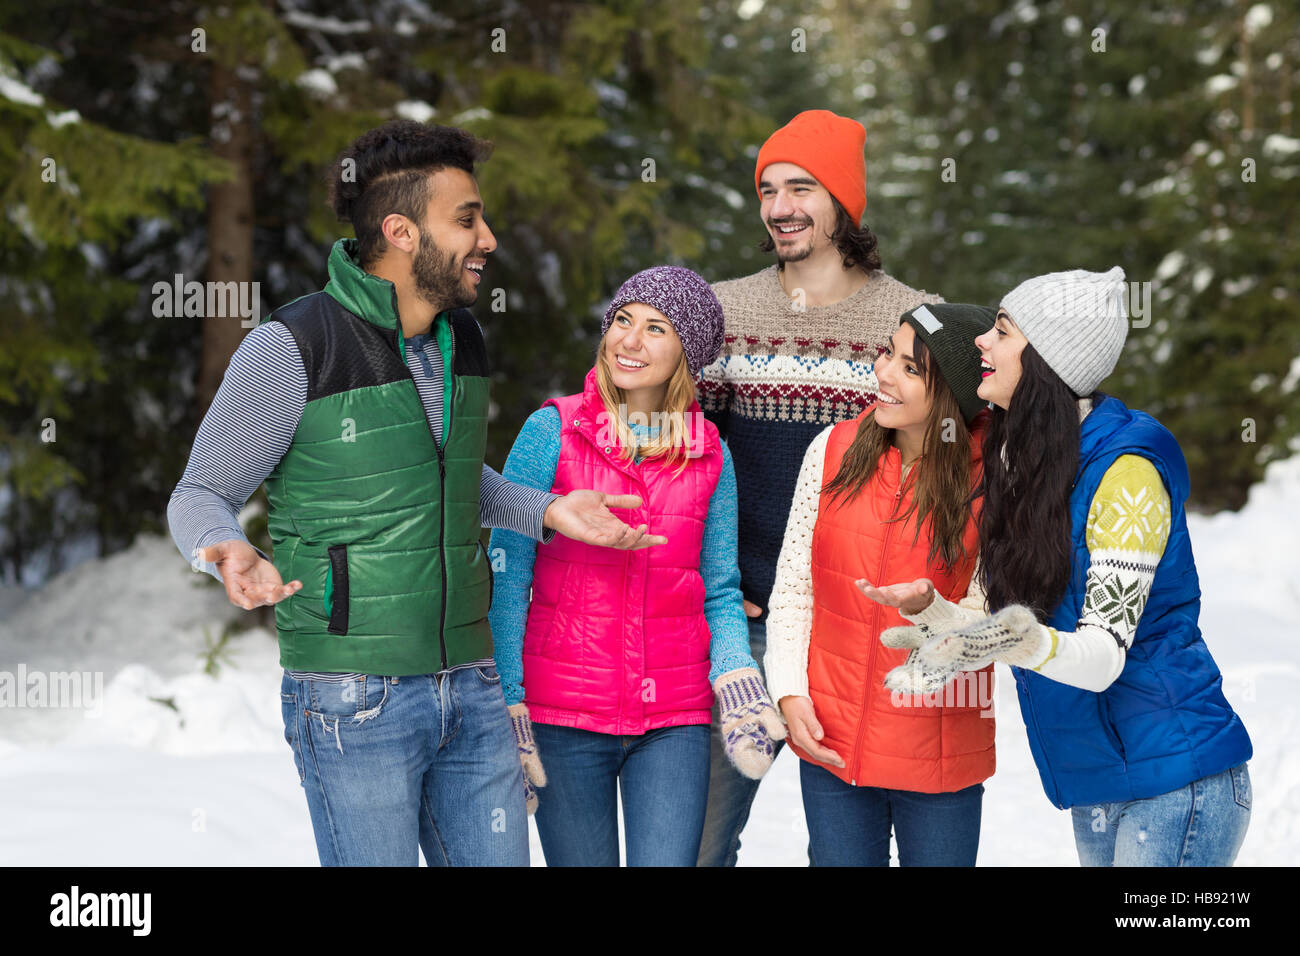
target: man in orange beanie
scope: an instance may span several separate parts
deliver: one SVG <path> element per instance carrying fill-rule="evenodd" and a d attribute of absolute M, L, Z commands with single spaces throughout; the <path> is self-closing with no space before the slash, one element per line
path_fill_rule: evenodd
<path fill-rule="evenodd" d="M 797 115 L 763 144 L 754 169 L 760 216 L 768 234 L 763 250 L 776 253 L 776 262 L 752 276 L 721 282 L 712 287 L 724 309 L 725 343 L 721 358 L 704 370 L 699 389 L 701 406 L 727 441 L 735 463 L 739 500 L 739 562 L 753 657 L 762 665 L 767 643 L 767 609 L 787 519 L 804 454 L 813 438 L 829 424 L 856 416 L 877 398 L 873 364 L 898 326 L 901 315 L 923 303 L 943 302 L 942 298 L 913 289 L 884 273 L 874 233 L 860 222 L 866 207 L 865 130 L 859 122 L 826 110 L 808 110 Z M 742 777 L 727 761 L 720 737 L 715 733 L 706 824 L 699 856 L 699 865 L 734 865 L 758 782 Z"/>

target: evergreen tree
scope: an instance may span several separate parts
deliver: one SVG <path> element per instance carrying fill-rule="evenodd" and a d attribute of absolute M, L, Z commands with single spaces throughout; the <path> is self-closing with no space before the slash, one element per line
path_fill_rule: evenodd
<path fill-rule="evenodd" d="M 1300 324 L 1294 292 L 1298 249 L 1292 228 L 1296 155 L 1289 131 L 1296 12 L 1275 7 L 1199 2 L 1128 8 L 1084 0 L 1007 4 L 985 0 L 954 9 L 941 5 L 917 8 L 914 33 L 928 40 L 915 102 L 916 120 L 933 140 L 932 159 L 917 175 L 924 228 L 912 239 L 923 284 L 952 298 L 991 302 L 1029 275 L 1069 268 L 1103 269 L 1123 264 L 1133 288 L 1134 318 L 1121 364 L 1106 388 L 1158 417 L 1180 439 L 1192 471 L 1192 503 L 1201 508 L 1239 507 L 1268 460 L 1285 456 L 1300 427 L 1292 359 L 1300 345 Z M 1256 159 L 1256 179 L 1243 182 L 1243 159 Z M 1263 29 L 1259 22 L 1273 16 L 1290 29 Z M 952 160 L 953 178 L 943 178 L 943 161 Z M 1151 284 L 1148 312 L 1141 283 Z"/>
<path fill-rule="evenodd" d="M 164 221 L 181 209 L 199 207 L 202 184 L 223 174 L 223 168 L 193 144 L 159 143 L 114 131 L 37 92 L 26 80 L 62 70 L 53 52 L 0 32 L 0 158 L 8 172 L 3 199 L 11 224 L 0 236 L 0 303 L 5 315 L 4 348 L 0 350 L 0 467 L 4 531 L 0 532 L 0 572 L 11 581 L 22 580 L 25 566 L 35 573 L 59 568 L 59 545 L 93 531 L 105 551 L 124 547 L 149 514 L 158 480 L 156 451 L 137 457 L 144 448 L 163 446 L 173 420 L 161 400 L 167 392 L 166 335 L 155 337 L 156 325 L 129 317 L 139 287 L 119 270 L 118 252 L 138 239 L 138 223 Z"/>

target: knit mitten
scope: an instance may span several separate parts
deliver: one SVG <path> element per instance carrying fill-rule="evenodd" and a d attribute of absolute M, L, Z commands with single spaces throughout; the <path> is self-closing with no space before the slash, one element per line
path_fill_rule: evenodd
<path fill-rule="evenodd" d="M 938 633 L 928 625 L 924 624 L 907 626 L 899 626 L 888 628 L 880 634 L 880 641 L 885 646 L 897 649 L 915 650 L 920 648 Z"/>
<path fill-rule="evenodd" d="M 933 694 L 940 690 L 960 672 L 978 670 L 995 661 L 1022 667 L 1040 666 L 1051 654 L 1054 638 L 1029 609 L 1020 605 L 1010 605 L 997 613 L 965 626 L 936 633 L 929 630 L 926 625 L 890 628 L 881 634 L 881 640 L 886 646 L 908 648 L 910 652 L 906 662 L 890 671 L 885 680 L 885 686 L 892 691 L 913 694 Z"/>
<path fill-rule="evenodd" d="M 527 705 L 522 703 L 508 707 L 523 772 L 526 809 L 528 814 L 534 813 L 538 804 L 537 787 L 544 787 L 547 781 L 537 750 L 531 727 Z"/>
<path fill-rule="evenodd" d="M 786 737 L 786 727 L 765 689 L 760 674 L 754 668 L 740 668 L 721 675 L 714 683 L 714 691 L 719 703 L 721 729 L 725 752 L 738 771 L 750 779 L 760 779 L 771 765 L 775 756 L 775 744 Z"/>

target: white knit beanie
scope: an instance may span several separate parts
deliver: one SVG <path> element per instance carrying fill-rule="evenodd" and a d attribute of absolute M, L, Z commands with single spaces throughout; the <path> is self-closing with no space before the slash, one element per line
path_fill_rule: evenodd
<path fill-rule="evenodd" d="M 1128 329 L 1126 281 L 1123 269 L 1117 266 L 1104 273 L 1074 270 L 1043 275 L 1025 280 L 1002 299 L 1001 305 L 1047 364 L 1077 395 L 1087 397 L 1113 371 L 1124 344 Z"/>

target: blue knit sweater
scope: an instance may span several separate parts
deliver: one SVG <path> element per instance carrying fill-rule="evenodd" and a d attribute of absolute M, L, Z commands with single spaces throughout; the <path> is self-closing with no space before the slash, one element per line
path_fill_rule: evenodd
<path fill-rule="evenodd" d="M 736 478 L 729 451 L 724 441 L 722 469 L 710 502 L 704 529 L 700 569 L 705 591 L 704 614 L 711 633 L 709 680 L 741 667 L 758 668 L 749 651 L 748 627 L 741 596 L 737 549 L 737 505 Z M 495 589 L 489 618 L 495 645 L 495 655 L 507 706 L 524 701 L 522 654 L 537 546 L 536 540 L 511 531 L 496 528 L 491 535 L 490 554 L 494 571 Z M 562 425 L 557 409 L 549 405 L 533 413 L 525 423 L 507 459 L 503 474 L 510 481 L 546 492 L 552 488 L 559 459 Z M 642 438 L 653 437 L 658 429 L 632 424 L 631 429 Z"/>

